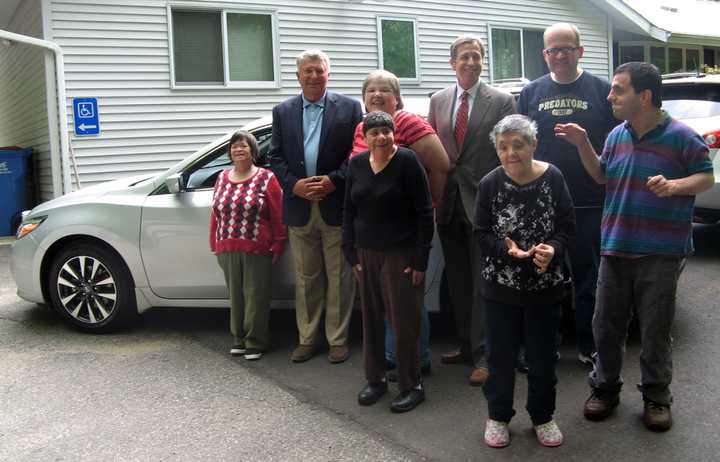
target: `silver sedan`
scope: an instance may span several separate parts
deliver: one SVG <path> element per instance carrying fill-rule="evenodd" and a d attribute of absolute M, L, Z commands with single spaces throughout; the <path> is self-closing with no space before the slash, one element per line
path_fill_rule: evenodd
<path fill-rule="evenodd" d="M 20 297 L 36 303 L 49 303 L 69 322 L 84 331 L 105 332 L 127 325 L 140 313 L 152 307 L 229 307 L 228 296 L 221 270 L 209 248 L 209 213 L 214 182 L 218 172 L 231 166 L 227 153 L 229 134 L 209 144 L 168 170 L 158 175 L 122 179 L 83 189 L 39 205 L 25 215 L 11 250 L 11 270 Z M 294 276 L 287 251 L 274 274 L 273 306 L 293 308 Z M 443 266 L 439 246 L 435 241 L 426 283 L 426 302 L 430 310 L 438 310 L 437 294 Z M 267 116 L 244 127 L 257 137 L 262 155 L 268 151 L 271 134 L 271 120 Z"/>

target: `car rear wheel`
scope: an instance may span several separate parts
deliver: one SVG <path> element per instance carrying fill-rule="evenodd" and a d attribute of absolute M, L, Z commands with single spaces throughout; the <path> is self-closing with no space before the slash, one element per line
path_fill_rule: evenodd
<path fill-rule="evenodd" d="M 124 262 L 113 252 L 97 244 L 76 242 L 59 252 L 53 260 L 48 277 L 48 286 L 53 306 L 61 315 L 80 330 L 97 333 L 108 332 L 125 326 L 137 316 L 137 311 L 130 274 Z"/>

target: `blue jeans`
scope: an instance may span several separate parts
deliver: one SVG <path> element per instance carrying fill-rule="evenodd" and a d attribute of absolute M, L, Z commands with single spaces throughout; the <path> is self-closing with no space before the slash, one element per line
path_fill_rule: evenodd
<path fill-rule="evenodd" d="M 420 341 L 420 346 L 419 350 L 420 354 L 420 368 L 431 364 L 429 345 L 429 319 L 426 307 L 423 303 L 421 310 Z M 393 330 L 389 325 L 387 319 L 385 319 L 385 357 L 387 361 L 396 364 L 396 345 L 395 334 Z"/>

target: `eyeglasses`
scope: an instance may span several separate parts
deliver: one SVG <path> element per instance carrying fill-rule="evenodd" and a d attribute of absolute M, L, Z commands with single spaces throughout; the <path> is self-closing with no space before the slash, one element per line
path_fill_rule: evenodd
<path fill-rule="evenodd" d="M 568 54 L 575 51 L 579 49 L 581 47 L 559 47 L 557 48 L 547 48 L 543 50 L 543 53 L 547 55 L 556 55 L 560 53 Z"/>

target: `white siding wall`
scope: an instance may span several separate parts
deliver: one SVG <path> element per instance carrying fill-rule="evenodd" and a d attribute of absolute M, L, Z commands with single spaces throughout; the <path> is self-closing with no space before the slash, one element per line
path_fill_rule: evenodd
<path fill-rule="evenodd" d="M 405 95 L 423 95 L 452 83 L 454 76 L 448 64 L 449 44 L 459 34 L 472 31 L 487 40 L 488 24 L 543 28 L 557 21 L 574 22 L 580 27 L 586 49 L 583 65 L 595 74 L 608 75 L 607 16 L 584 0 L 531 0 L 499 1 L 451 0 L 403 1 L 399 0 L 371 1 L 232 0 L 224 2 L 196 0 L 197 5 L 226 5 L 237 7 L 273 8 L 277 11 L 280 37 L 281 89 L 256 89 L 170 90 L 167 0 L 52 0 L 52 39 L 62 46 L 66 54 L 66 77 L 68 97 L 98 97 L 102 134 L 93 138 L 71 139 L 83 186 L 131 174 L 160 171 L 209 141 L 269 112 L 274 105 L 300 90 L 295 78 L 295 55 L 308 47 L 324 49 L 332 59 L 331 89 L 359 97 L 361 83 L 366 74 L 378 66 L 377 52 L 376 15 L 407 15 L 417 19 L 422 84 L 402 86 Z"/>
<path fill-rule="evenodd" d="M 19 43 L 14 43 L 10 46 L 0 46 L 0 124 L 0 146 L 17 145 L 26 148 L 30 147 L 34 149 L 33 166 L 37 189 L 36 194 L 41 201 L 49 199 L 53 197 L 46 98 L 44 51 L 40 48 Z M 42 39 L 42 21 L 40 0 L 23 0 L 20 4 L 7 28 L 9 31 Z"/>

